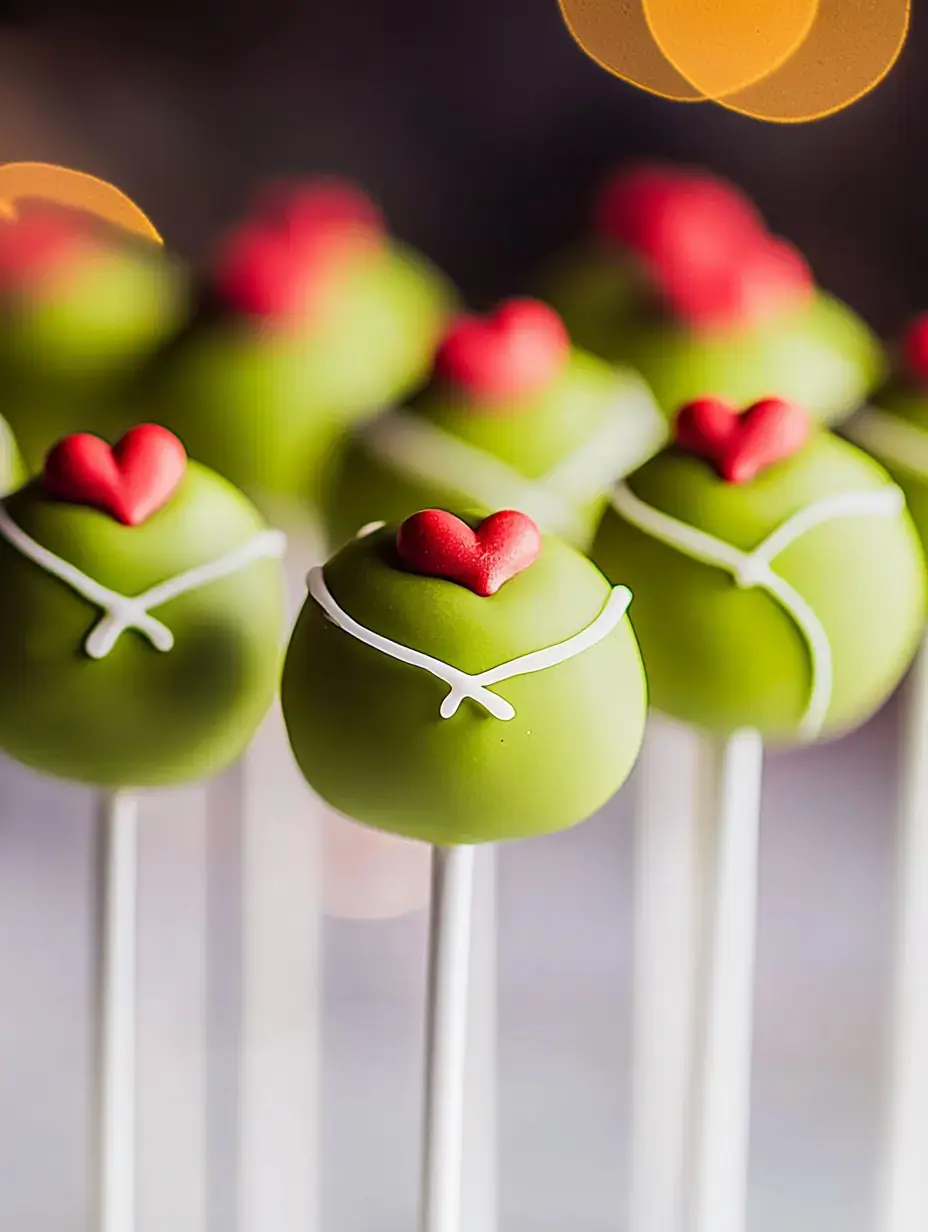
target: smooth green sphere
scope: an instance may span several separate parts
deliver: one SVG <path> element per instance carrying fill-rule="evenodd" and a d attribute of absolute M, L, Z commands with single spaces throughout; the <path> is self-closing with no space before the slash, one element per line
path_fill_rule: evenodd
<path fill-rule="evenodd" d="M 666 415 L 673 417 L 684 404 L 710 393 L 741 407 L 773 395 L 802 404 L 818 421 L 832 423 L 852 413 L 885 376 L 885 360 L 882 345 L 865 323 L 843 303 L 819 290 L 799 308 L 747 328 L 710 332 L 693 331 L 674 319 L 643 291 L 626 258 L 599 249 L 582 252 L 566 262 L 553 277 L 546 297 L 561 314 L 575 342 L 612 363 L 625 363 L 643 373 Z"/>
<path fill-rule="evenodd" d="M 31 474 L 40 471 L 49 448 L 65 436 L 83 430 L 113 438 L 119 427 L 118 401 L 137 368 L 178 328 L 186 315 L 188 302 L 187 277 L 181 265 L 153 245 L 128 243 L 124 245 L 80 251 L 66 268 L 45 279 L 31 292 L 9 297 L 0 307 L 0 371 L 4 385 L 4 413 L 13 429 Z"/>
<path fill-rule="evenodd" d="M 0 536 L 0 748 L 19 762 L 51 775 L 110 788 L 143 788 L 197 780 L 221 770 L 244 750 L 273 699 L 278 681 L 284 622 L 282 569 L 278 559 L 259 559 L 226 577 L 212 581 L 151 610 L 174 634 L 174 648 L 159 652 L 138 630 L 125 630 L 107 656 L 95 661 L 83 649 L 87 637 L 103 613 Z M 167 504 L 139 527 L 124 526 L 100 510 L 53 500 L 36 479 L 3 502 L 11 520 L 37 542 L 100 584 L 126 596 L 136 595 L 191 568 L 213 562 L 265 528 L 254 507 L 224 479 L 191 462 L 180 488 Z"/>
<path fill-rule="evenodd" d="M 694 725 L 722 733 L 749 726 L 773 742 L 796 742 L 812 689 L 811 653 L 796 621 L 778 600 L 760 587 L 740 588 L 731 572 L 696 560 L 637 528 L 611 508 L 602 522 L 592 556 L 608 576 L 625 580 L 635 594 L 634 617 L 655 708 Z M 923 634 L 927 582 L 923 554 L 910 516 L 903 510 L 888 516 L 874 513 L 837 517 L 806 530 L 772 562 L 773 571 L 791 585 L 814 612 L 830 643 L 834 683 L 821 736 L 834 736 L 860 725 L 886 700 L 902 676 Z M 825 432 L 819 432 L 799 453 L 743 484 L 727 483 L 704 461 L 673 448 L 656 457 L 629 480 L 629 488 L 643 502 L 748 553 L 795 513 L 832 494 L 879 491 L 891 482 L 883 469 L 861 451 Z"/>
<path fill-rule="evenodd" d="M 451 305 L 452 293 L 444 278 L 417 256 L 393 244 L 353 265 L 343 276 L 337 293 L 329 296 L 308 324 L 279 323 L 222 313 L 206 313 L 153 365 L 130 410 L 134 420 L 159 422 L 180 437 L 190 455 L 223 474 L 263 505 L 270 496 L 314 501 L 334 448 L 351 423 L 408 394 L 424 377 Z"/>
<path fill-rule="evenodd" d="M 872 455 L 887 469 L 904 492 L 909 510 L 924 545 L 928 550 L 928 393 L 925 388 L 911 381 L 899 379 L 892 382 L 871 401 L 877 416 L 890 416 L 886 423 L 890 428 L 897 419 L 905 434 L 896 439 L 895 432 L 888 450 L 880 448 L 884 429 L 878 424 L 869 430 L 865 426 L 870 417 L 867 411 L 847 424 L 844 430 L 849 439 Z M 909 440 L 908 430 L 916 434 Z"/>
<path fill-rule="evenodd" d="M 468 698 L 452 717 L 442 718 L 439 710 L 450 686 L 420 668 L 393 659 L 334 626 L 310 595 L 301 611 L 286 657 L 282 688 L 283 708 L 293 750 L 308 783 L 338 811 L 378 829 L 439 844 L 465 844 L 533 836 L 567 828 L 587 818 L 619 789 L 633 766 L 642 742 L 647 705 L 645 676 L 635 636 L 627 616 L 598 643 L 563 663 L 491 686 L 516 709 L 510 721 L 494 717 Z M 568 639 L 594 622 L 612 593 L 609 583 L 587 559 L 556 538 L 545 536 L 540 556 L 529 568 L 506 581 L 495 595 L 484 598 L 451 581 L 407 572 L 397 558 L 394 526 L 366 535 L 343 548 L 324 567 L 325 582 L 339 606 L 364 627 L 472 674 Z"/>
<path fill-rule="evenodd" d="M 590 355 L 574 351 L 562 372 L 540 393 L 499 403 L 488 409 L 466 395 L 437 384 L 427 387 L 404 414 L 421 420 L 490 459 L 489 472 L 479 456 L 453 465 L 439 458 L 422 466 L 414 459 L 398 464 L 378 447 L 378 437 L 394 412 L 387 412 L 385 419 L 356 429 L 336 454 L 324 502 L 324 520 L 331 544 L 347 543 L 362 526 L 374 521 L 399 522 L 422 508 L 517 508 L 531 516 L 544 531 L 558 535 L 582 550 L 588 548 L 604 510 L 608 488 L 617 477 L 638 465 L 663 445 L 666 432 L 647 386 L 634 373 L 617 370 Z M 617 424 L 620 449 L 609 443 L 617 461 L 611 470 L 604 469 L 602 454 L 594 451 L 564 488 L 546 478 L 603 432 L 612 418 Z M 550 505 L 542 500 L 527 507 L 521 480 L 525 478 L 560 495 Z"/>

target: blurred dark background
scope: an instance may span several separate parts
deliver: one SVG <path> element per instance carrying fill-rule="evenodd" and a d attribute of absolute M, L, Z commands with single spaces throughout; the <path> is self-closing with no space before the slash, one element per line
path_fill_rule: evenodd
<path fill-rule="evenodd" d="M 773 224 L 807 251 L 823 283 L 852 302 L 884 331 L 894 330 L 909 312 L 928 303 L 928 266 L 924 226 L 927 76 L 919 70 L 928 46 L 928 23 L 915 21 L 907 49 L 888 80 L 868 97 L 838 116 L 807 125 L 776 126 L 734 115 L 712 104 L 678 104 L 654 98 L 613 78 L 587 59 L 568 34 L 553 0 L 212 0 L 9 0 L 0 7 L 0 158 L 55 161 L 93 172 L 117 183 L 143 206 L 175 247 L 194 256 L 240 207 L 252 184 L 271 174 L 325 170 L 352 174 L 381 199 L 395 228 L 444 265 L 473 300 L 529 288 L 537 263 L 577 234 L 584 223 L 590 194 L 605 171 L 625 158 L 656 155 L 705 163 L 732 176 L 755 195 Z"/>

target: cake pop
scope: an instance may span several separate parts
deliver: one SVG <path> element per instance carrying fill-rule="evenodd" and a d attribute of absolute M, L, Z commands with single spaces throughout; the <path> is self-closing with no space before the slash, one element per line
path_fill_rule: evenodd
<path fill-rule="evenodd" d="M 228 236 L 215 256 L 203 309 L 190 328 L 154 365 L 140 395 L 145 414 L 176 431 L 192 456 L 221 471 L 261 503 L 270 498 L 302 499 L 314 496 L 320 471 L 338 437 L 352 421 L 370 414 L 404 394 L 422 378 L 449 307 L 450 287 L 425 261 L 388 236 L 378 210 L 360 191 L 346 184 L 322 181 L 305 185 L 278 186 L 259 198 L 252 215 Z"/>
<path fill-rule="evenodd" d="M 916 649 L 924 619 L 925 569 L 918 539 L 900 490 L 877 464 L 859 450 L 824 431 L 814 431 L 809 416 L 794 404 L 768 398 L 743 412 L 718 399 L 704 398 L 684 407 L 676 423 L 676 443 L 615 489 L 591 555 L 608 576 L 625 579 L 636 594 L 635 625 L 648 669 L 653 705 L 671 716 L 722 734 L 749 727 L 772 741 L 804 741 L 840 733 L 863 722 L 891 693 Z"/>
<path fill-rule="evenodd" d="M 177 328 L 186 311 L 186 278 L 178 262 L 165 257 L 160 245 L 129 234 L 75 210 L 45 208 L 0 222 L 0 364 L 5 390 L 4 408 L 31 472 L 40 470 L 47 450 L 62 436 L 86 427 L 108 433 L 115 421 L 112 403 L 131 370 Z"/>
<path fill-rule="evenodd" d="M 112 448 L 89 433 L 67 436 L 49 452 L 43 473 L 0 503 L 0 676 L 5 681 L 0 700 L 0 747 L 17 760 L 46 773 L 108 788 L 153 786 L 198 779 L 222 768 L 242 751 L 275 695 L 283 628 L 282 535 L 265 527 L 251 504 L 223 478 L 188 460 L 179 441 L 162 427 L 141 424 Z"/>
<path fill-rule="evenodd" d="M 592 356 L 573 350 L 561 319 L 548 306 L 527 298 L 505 302 L 487 317 L 463 316 L 452 324 L 437 349 L 431 381 L 406 409 L 395 409 L 356 430 L 338 454 L 325 504 L 330 541 L 342 544 L 369 521 L 397 521 L 430 504 L 453 508 L 516 508 L 530 515 L 543 528 L 583 549 L 588 546 L 604 509 L 610 484 L 658 450 L 666 438 L 667 427 L 645 384 L 631 371 L 617 371 Z"/>
<path fill-rule="evenodd" d="M 622 172 L 607 184 L 596 205 L 594 239 L 585 251 L 569 259 L 552 281 L 551 300 L 562 313 L 576 343 L 613 362 L 628 363 L 642 372 L 668 415 L 707 390 L 740 406 L 774 394 L 796 401 L 820 421 L 832 422 L 854 411 L 883 376 L 883 354 L 876 337 L 849 308 L 818 288 L 804 256 L 788 242 L 770 233 L 753 204 L 733 186 L 698 170 L 644 165 Z"/>
<path fill-rule="evenodd" d="M 646 704 L 645 679 L 635 637 L 625 615 L 631 595 L 622 585 L 613 588 L 587 559 L 555 537 L 541 535 L 533 520 L 515 510 L 464 519 L 434 508 L 415 514 L 400 525 L 370 529 L 309 575 L 309 594 L 293 633 L 285 664 L 282 691 L 284 713 L 295 757 L 311 786 L 338 811 L 376 828 L 449 846 L 529 836 L 572 826 L 604 804 L 628 776 L 642 741 Z"/>
<path fill-rule="evenodd" d="M 885 387 L 874 397 L 870 406 L 843 426 L 843 434 L 882 463 L 904 491 L 910 512 L 924 544 L 928 543 L 928 314 L 923 314 L 913 322 L 902 340 L 897 369 Z"/>
<path fill-rule="evenodd" d="M 26 478 L 27 473 L 21 453 L 10 429 L 5 420 L 0 417 L 0 495 L 4 495 L 18 487 Z"/>

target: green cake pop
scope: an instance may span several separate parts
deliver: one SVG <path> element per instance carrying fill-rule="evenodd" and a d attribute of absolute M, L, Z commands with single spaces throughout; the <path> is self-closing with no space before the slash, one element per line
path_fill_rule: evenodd
<path fill-rule="evenodd" d="M 859 725 L 889 696 L 911 659 L 923 629 L 926 579 L 922 552 L 902 494 L 880 467 L 857 448 L 820 429 L 795 405 L 771 399 L 740 412 L 718 399 L 701 399 L 680 411 L 676 443 L 615 489 L 592 554 L 607 575 L 626 579 L 636 595 L 635 618 L 655 708 L 694 725 L 723 734 L 751 727 L 773 742 L 805 741 L 838 734 Z"/>
<path fill-rule="evenodd" d="M 541 536 L 533 520 L 514 510 L 464 520 L 446 511 L 426 510 L 395 526 L 368 530 L 309 575 L 309 594 L 294 631 L 284 667 L 282 697 L 286 723 L 298 763 L 311 786 L 338 811 L 379 829 L 448 846 L 544 834 L 580 822 L 608 800 L 629 774 L 643 738 L 647 688 L 635 636 L 625 614 L 631 596 L 624 586 L 612 587 L 590 561 L 555 537 Z"/>
<path fill-rule="evenodd" d="M 452 299 L 448 285 L 423 259 L 388 237 L 376 207 L 354 187 L 322 180 L 302 187 L 276 189 L 260 200 L 254 214 L 221 247 L 212 270 L 207 302 L 187 333 L 153 367 L 143 399 L 145 415 L 167 425 L 181 437 L 191 455 L 220 471 L 258 500 L 315 498 L 319 477 L 332 448 L 348 425 L 402 396 L 422 379 Z"/>
<path fill-rule="evenodd" d="M 31 472 L 40 470 L 47 450 L 64 435 L 88 427 L 108 434 L 117 421 L 112 405 L 130 374 L 178 326 L 186 311 L 186 278 L 177 262 L 166 258 L 159 244 L 102 224 L 77 211 L 45 209 L 0 223 L 0 370 L 4 384 L 4 409 Z"/>
<path fill-rule="evenodd" d="M 277 686 L 283 624 L 282 535 L 268 530 L 247 500 L 223 478 L 187 460 L 180 442 L 162 427 L 141 424 L 113 448 L 88 433 L 67 437 L 50 452 L 43 473 L 0 504 L 0 749 L 43 772 L 107 788 L 138 788 L 199 779 L 224 767 L 244 749 L 273 698 Z"/>
<path fill-rule="evenodd" d="M 6 421 L 0 418 L 0 497 L 12 491 L 23 483 L 27 477 L 27 473 L 21 453 L 10 429 Z"/>
<path fill-rule="evenodd" d="M 843 426 L 843 432 L 848 438 L 878 459 L 887 469 L 905 493 L 910 512 L 924 544 L 928 546 L 928 314 L 923 314 L 914 321 L 903 339 L 898 369 L 884 388 L 874 397 L 870 406 Z"/>
<path fill-rule="evenodd" d="M 652 455 L 666 440 L 666 425 L 644 382 L 632 371 L 618 371 L 590 355 L 572 349 L 562 321 L 549 307 L 533 299 L 507 300 L 487 317 L 463 316 L 453 323 L 437 350 L 431 380 L 407 408 L 392 410 L 355 431 L 337 457 L 325 503 L 327 525 L 332 543 L 346 542 L 362 525 L 375 520 L 398 521 L 426 506 L 493 509 L 512 506 L 530 515 L 545 531 L 557 534 L 582 549 L 588 547 L 605 506 L 605 496 L 613 481 Z"/>
<path fill-rule="evenodd" d="M 686 169 L 644 166 L 619 174 L 606 188 L 598 203 L 594 241 L 565 261 L 552 280 L 549 298 L 562 313 L 576 343 L 613 362 L 628 363 L 643 373 L 667 415 L 709 390 L 741 406 L 775 394 L 799 402 L 818 420 L 831 423 L 853 412 L 882 378 L 884 361 L 881 345 L 866 325 L 845 305 L 818 288 L 802 255 L 786 241 L 770 234 L 754 206 L 736 188 L 705 173 Z"/>

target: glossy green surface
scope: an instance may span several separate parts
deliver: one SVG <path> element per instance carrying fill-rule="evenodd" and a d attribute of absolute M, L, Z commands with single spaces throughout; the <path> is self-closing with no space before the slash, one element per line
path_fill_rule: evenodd
<path fill-rule="evenodd" d="M 516 708 L 516 718 L 502 722 L 469 699 L 447 720 L 438 713 L 449 686 L 421 669 L 391 659 L 336 628 L 309 596 L 297 622 L 286 660 L 281 694 L 290 738 L 301 769 L 312 787 L 338 810 L 370 826 L 437 843 L 469 843 L 530 836 L 566 828 L 585 819 L 612 796 L 628 776 L 641 745 L 646 711 L 646 684 L 635 637 L 627 619 L 597 645 L 563 664 L 492 686 Z M 593 622 L 611 593 L 605 578 L 589 561 L 558 540 L 546 536 L 540 558 L 487 599 L 449 581 L 412 574 L 400 568 L 395 555 L 395 529 L 385 529 L 346 545 L 325 567 L 326 584 L 341 607 L 366 627 L 473 674 L 568 638 Z"/>
<path fill-rule="evenodd" d="M 4 389 L 3 411 L 14 430 L 30 471 L 40 471 L 47 450 L 63 436 L 86 429 L 111 438 L 120 424 L 112 404 L 135 369 L 179 326 L 187 310 L 187 279 L 179 264 L 165 259 L 159 252 L 132 248 L 77 262 L 73 270 L 37 295 L 11 301 L 0 309 L 0 376 Z"/>
<path fill-rule="evenodd" d="M 593 557 L 606 573 L 627 582 L 635 594 L 634 619 L 648 673 L 653 703 L 658 709 L 703 728 L 726 732 L 744 726 L 755 727 L 772 741 L 792 741 L 811 692 L 810 652 L 794 620 L 771 595 L 758 589 L 739 589 L 730 573 L 691 559 L 625 522 L 610 509 L 594 544 Z M 829 638 L 833 656 L 834 684 L 824 735 L 838 734 L 862 723 L 893 691 L 921 638 L 925 613 L 925 565 L 915 529 L 907 513 L 896 516 L 853 516 L 830 521 L 809 530 L 774 560 L 775 571 L 794 587 L 816 613 Z M 658 456 L 633 477 L 630 487 L 644 502 L 746 551 L 755 547 L 792 514 L 829 494 L 874 490 L 890 482 L 886 473 L 860 450 L 822 432 L 794 458 L 770 468 L 748 485 L 724 483 L 707 463 L 673 449 Z"/>
<path fill-rule="evenodd" d="M 553 275 L 547 298 L 560 312 L 576 342 L 612 362 L 629 364 L 644 374 L 666 414 L 673 415 L 687 402 L 705 395 L 719 396 L 742 406 L 771 395 L 797 401 L 822 422 L 834 422 L 851 413 L 883 379 L 886 365 L 882 347 L 874 334 L 846 305 L 821 292 L 804 308 L 745 332 L 695 335 L 667 317 L 642 295 L 626 263 L 603 252 L 585 252 L 568 261 Z"/>
<path fill-rule="evenodd" d="M 354 268 L 308 332 L 280 332 L 242 320 L 218 319 L 196 323 L 185 338 L 164 353 L 132 417 L 157 421 L 172 429 L 184 442 L 190 455 L 221 472 L 256 499 L 278 495 L 314 499 L 333 450 L 350 423 L 372 413 L 405 394 L 423 378 L 452 302 L 450 288 L 432 268 L 410 253 L 394 247 Z"/>
<path fill-rule="evenodd" d="M 106 786 L 142 787 L 196 780 L 221 770 L 244 749 L 272 700 L 278 680 L 284 614 L 281 562 L 264 559 L 158 607 L 154 613 L 175 635 L 174 649 L 160 653 L 138 631 L 125 631 L 107 657 L 94 661 L 83 652 L 84 641 L 101 614 L 94 606 L 0 539 L 0 745 L 10 756 L 38 770 L 61 777 Z M 181 488 L 168 504 L 140 527 L 125 527 L 99 511 L 50 500 L 34 481 L 4 502 L 12 519 L 38 542 L 104 585 L 125 595 L 137 594 L 194 566 L 213 561 L 260 530 L 263 522 L 244 497 L 218 476 L 192 463 Z"/>
<path fill-rule="evenodd" d="M 610 415 L 628 414 L 630 422 L 643 412 L 643 400 L 650 396 L 637 380 L 582 352 L 575 352 L 564 371 L 543 394 L 486 411 L 439 388 L 428 388 L 412 405 L 411 410 L 458 439 L 506 463 L 518 474 L 534 480 L 544 476 L 598 432 Z M 379 457 L 368 447 L 363 427 L 355 431 L 338 453 L 325 501 L 325 520 L 331 543 L 338 545 L 349 540 L 359 528 L 372 521 L 401 521 L 423 507 L 483 507 L 463 470 L 455 482 L 426 482 L 401 471 Z M 561 526 L 542 525 L 542 529 L 562 534 L 582 550 L 588 547 L 606 505 L 601 483 L 594 484 L 587 498 L 570 502 L 577 514 L 577 532 Z M 494 485 L 493 509 L 520 506 L 511 484 Z"/>
<path fill-rule="evenodd" d="M 923 471 L 918 460 L 914 460 L 911 467 L 901 466 L 881 457 L 879 461 L 884 465 L 905 493 L 910 513 L 921 537 L 922 542 L 928 551 L 928 471 Z M 928 440 L 928 397 L 924 388 L 901 382 L 894 382 L 873 399 L 873 405 L 879 409 L 896 415 L 923 430 Z"/>

